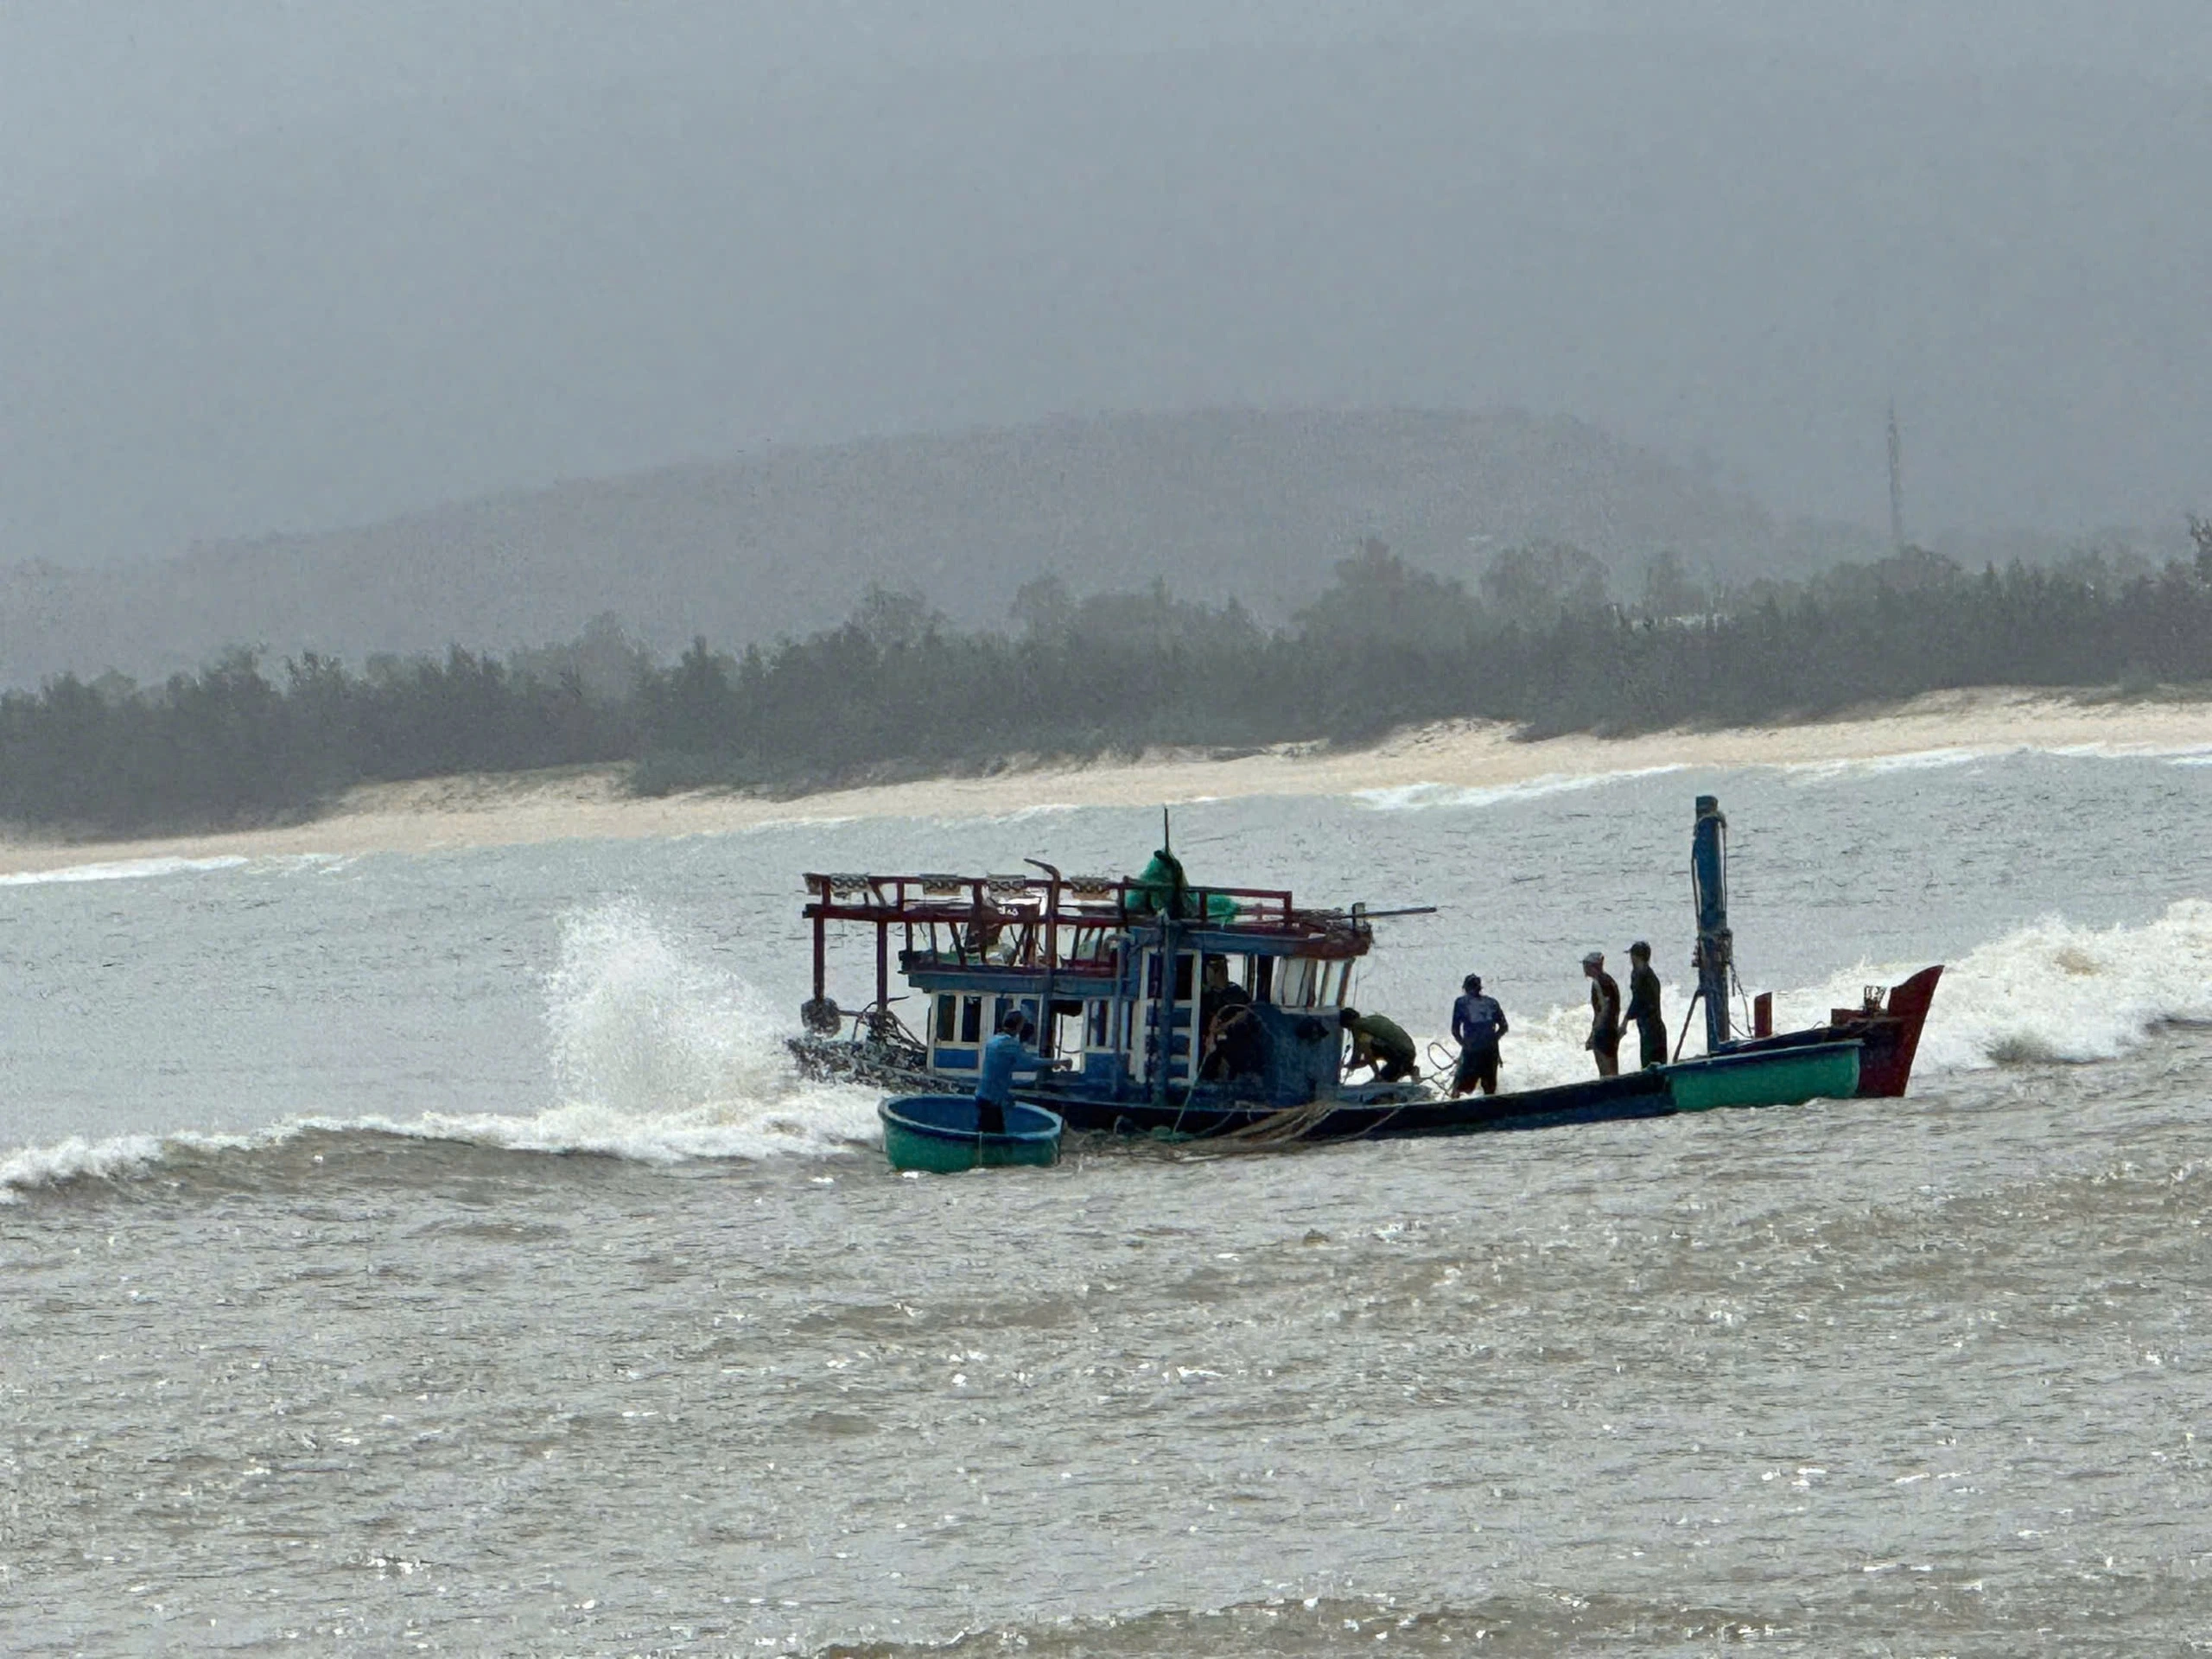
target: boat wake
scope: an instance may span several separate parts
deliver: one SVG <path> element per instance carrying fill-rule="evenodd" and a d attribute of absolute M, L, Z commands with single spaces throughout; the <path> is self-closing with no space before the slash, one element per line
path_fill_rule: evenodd
<path fill-rule="evenodd" d="M 140 1177 L 181 1160 L 265 1151 L 310 1134 L 394 1136 L 527 1154 L 594 1154 L 649 1164 L 834 1156 L 880 1143 L 873 1090 L 807 1082 L 791 1066 L 782 1024 L 749 983 L 683 950 L 640 907 L 618 904 L 575 915 L 565 925 L 560 961 L 545 982 L 545 1014 L 553 1103 L 535 1113 L 293 1118 L 252 1135 L 186 1133 L 81 1139 L 0 1154 L 0 1204 L 42 1188 Z M 1989 943 L 1948 964 L 1922 1042 L 1916 1076 L 2031 1064 L 2094 1063 L 2130 1053 L 2165 1024 L 2212 1022 L 2212 902 L 2188 899 L 2143 926 L 2088 929 L 2052 918 Z M 1508 1042 L 1509 1087 L 1526 1088 L 1586 1076 L 1587 1009 L 1574 1006 L 1518 1020 Z M 1833 1006 L 1855 1005 L 1865 985 L 1893 983 L 1923 962 L 1863 965 L 1776 999 L 1781 1027 L 1815 1023 Z M 1671 1022 L 1681 1020 L 1680 988 L 1669 987 Z"/>

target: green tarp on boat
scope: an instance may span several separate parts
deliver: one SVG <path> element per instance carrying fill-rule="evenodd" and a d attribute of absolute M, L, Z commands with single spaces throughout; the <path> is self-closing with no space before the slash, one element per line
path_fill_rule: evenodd
<path fill-rule="evenodd" d="M 1130 884 L 1131 898 L 1139 908 L 1150 914 L 1166 914 L 1175 919 L 1228 923 L 1236 919 L 1239 906 L 1225 895 L 1206 893 L 1202 918 L 1197 895 L 1191 890 L 1183 865 L 1172 852 L 1164 848 L 1156 851 L 1144 869 Z"/>

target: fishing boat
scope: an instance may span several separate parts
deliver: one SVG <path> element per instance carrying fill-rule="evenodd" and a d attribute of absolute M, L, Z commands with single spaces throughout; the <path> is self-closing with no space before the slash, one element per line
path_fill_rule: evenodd
<path fill-rule="evenodd" d="M 1014 875 L 808 874 L 805 915 L 813 940 L 812 991 L 791 1049 L 808 1075 L 874 1085 L 905 1099 L 973 1101 L 986 1040 L 1012 1009 L 1027 1016 L 1046 1069 L 1016 1093 L 1080 1134 L 1203 1138 L 1252 1146 L 1370 1137 L 1452 1135 L 1903 1091 L 1938 968 L 1818 1027 L 1777 1035 L 1769 1020 L 1739 1039 L 1729 1015 L 1736 984 L 1725 900 L 1725 822 L 1712 798 L 1700 798 L 1694 846 L 1699 997 L 1707 1012 L 1707 1056 L 1615 1077 L 1451 1101 L 1422 1080 L 1357 1081 L 1348 1077 L 1341 1016 L 1357 964 L 1374 949 L 1376 923 L 1431 908 L 1315 907 L 1285 889 L 1192 885 L 1166 841 L 1139 875 L 1071 875 L 1040 861 Z M 872 932 L 874 998 L 849 1014 L 827 995 L 832 927 Z M 910 1024 L 899 1003 L 917 1004 Z"/>

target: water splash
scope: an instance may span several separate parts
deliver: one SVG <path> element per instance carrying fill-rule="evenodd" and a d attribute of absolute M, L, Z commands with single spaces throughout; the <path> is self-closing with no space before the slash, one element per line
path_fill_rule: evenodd
<path fill-rule="evenodd" d="M 556 1099 L 635 1115 L 651 1115 L 730 1098 L 760 1098 L 778 1093 L 790 1080 L 787 1054 L 765 1000 L 747 982 L 680 950 L 656 919 L 634 904 L 616 903 L 571 916 L 563 925 L 559 962 L 546 978 L 544 1014 Z"/>
<path fill-rule="evenodd" d="M 563 924 L 558 963 L 545 979 L 545 1014 L 553 1103 L 537 1113 L 426 1114 L 414 1118 L 296 1116 L 249 1137 L 181 1134 L 69 1141 L 0 1156 L 0 1204 L 31 1190 L 86 1179 L 132 1179 L 176 1157 L 214 1150 L 253 1150 L 279 1145 L 302 1134 L 381 1135 L 533 1153 L 594 1154 L 654 1163 L 839 1154 L 880 1142 L 874 1091 L 806 1083 L 793 1069 L 779 1024 L 753 986 L 675 944 L 672 931 L 637 905 L 615 904 L 575 914 Z"/>
<path fill-rule="evenodd" d="M 1948 963 L 1916 1061 L 1916 1077 L 2024 1064 L 2087 1063 L 2119 1058 L 2137 1049 L 2162 1025 L 2212 1021 L 2212 902 L 2187 899 L 2145 925 L 2094 929 L 2050 918 L 1987 943 Z M 1580 1080 L 1595 1074 L 1586 1049 L 1590 1010 L 1578 1002 L 1516 1020 L 1506 1044 L 1503 1087 L 1526 1089 Z M 1903 962 L 1859 964 L 1818 983 L 1776 995 L 1777 1029 L 1786 1031 L 1821 1023 L 1833 1007 L 1856 1007 L 1866 986 L 1893 984 L 1929 964 L 1930 957 Z M 1663 991 L 1671 1043 L 1680 1037 L 1689 987 L 1668 984 Z M 1703 1053 L 1701 1025 L 1681 1046 L 1686 1059 Z M 1632 1056 L 1636 1037 L 1630 1032 L 1623 1046 Z"/>
<path fill-rule="evenodd" d="M 870 1091 L 808 1084 L 798 1076 L 785 1043 L 785 1027 L 753 986 L 676 944 L 668 928 L 640 906 L 625 901 L 572 915 L 563 925 L 559 963 L 547 977 L 545 1017 L 556 1105 L 530 1120 L 429 1120 L 444 1133 L 518 1148 L 594 1150 L 654 1160 L 830 1153 L 879 1139 Z"/>
<path fill-rule="evenodd" d="M 2084 1063 L 2116 1058 L 2138 1047 L 2162 1024 L 2212 1020 L 2212 902 L 2184 899 L 2148 925 L 2093 930 L 2051 918 L 1980 946 L 1946 967 L 1922 1042 L 1916 1072 L 1960 1071 L 2033 1062 Z M 1777 997 L 1777 1020 L 1784 1027 L 1814 1022 L 1831 1006 L 1853 1006 L 1866 984 L 1893 982 L 1926 963 L 1862 965 L 1821 986 Z"/>

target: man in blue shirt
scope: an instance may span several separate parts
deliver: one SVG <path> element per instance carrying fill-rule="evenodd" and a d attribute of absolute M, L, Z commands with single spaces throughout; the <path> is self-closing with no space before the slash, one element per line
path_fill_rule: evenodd
<path fill-rule="evenodd" d="M 1462 1046 L 1451 1093 L 1457 1099 L 1479 1086 L 1486 1096 L 1497 1094 L 1500 1039 L 1509 1031 L 1508 1022 L 1499 1002 L 1483 994 L 1480 976 L 1470 974 L 1463 982 L 1463 994 L 1454 1002 L 1452 1027 L 1452 1036 Z"/>
<path fill-rule="evenodd" d="M 1006 1132 L 1005 1108 L 1012 1103 L 1012 1086 L 1018 1073 L 1038 1074 L 1048 1065 L 1041 1056 L 1024 1044 L 1030 1027 L 1027 1017 L 1017 1007 L 1003 1014 L 998 1029 L 983 1047 L 976 1094 L 979 1133 L 997 1135 Z"/>

